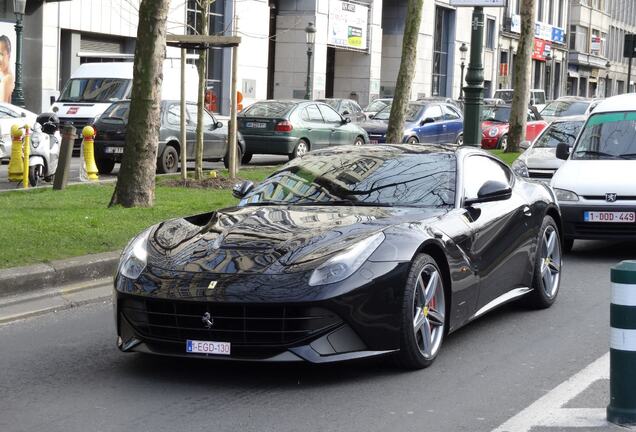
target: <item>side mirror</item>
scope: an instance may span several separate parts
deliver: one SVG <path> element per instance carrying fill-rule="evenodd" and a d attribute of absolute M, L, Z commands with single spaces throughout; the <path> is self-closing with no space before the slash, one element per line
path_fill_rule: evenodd
<path fill-rule="evenodd" d="M 426 124 L 434 123 L 434 119 L 428 117 L 424 119 L 423 119 L 420 124 L 422 126 Z"/>
<path fill-rule="evenodd" d="M 526 140 L 520 143 L 520 148 L 525 150 L 529 148 L 531 146 L 531 142 Z"/>
<path fill-rule="evenodd" d="M 26 117 L 26 113 L 22 112 L 21 112 L 20 116 L 23 118 L 25 118 Z"/>
<path fill-rule="evenodd" d="M 512 190 L 509 185 L 498 181 L 489 180 L 484 183 L 478 191 L 477 198 L 465 200 L 465 205 L 470 206 L 474 204 L 481 203 L 508 200 L 512 195 Z"/>
<path fill-rule="evenodd" d="M 346 110 L 342 112 L 342 116 L 349 116 L 350 114 L 350 112 Z"/>
<path fill-rule="evenodd" d="M 235 184 L 232 190 L 232 195 L 236 198 L 240 199 L 242 198 L 254 188 L 254 183 L 248 180 Z"/>
<path fill-rule="evenodd" d="M 374 119 L 375 115 L 376 114 L 369 114 L 368 117 L 368 119 Z"/>
<path fill-rule="evenodd" d="M 351 119 L 348 117 L 344 117 L 342 120 L 343 125 L 344 124 L 349 123 L 351 123 Z"/>
<path fill-rule="evenodd" d="M 214 124 L 214 128 L 217 129 L 219 129 L 223 127 L 223 123 L 219 121 L 218 121 Z"/>
<path fill-rule="evenodd" d="M 557 158 L 562 160 L 566 160 L 569 158 L 570 154 L 570 147 L 568 144 L 564 143 L 559 143 L 556 148 L 556 156 Z"/>

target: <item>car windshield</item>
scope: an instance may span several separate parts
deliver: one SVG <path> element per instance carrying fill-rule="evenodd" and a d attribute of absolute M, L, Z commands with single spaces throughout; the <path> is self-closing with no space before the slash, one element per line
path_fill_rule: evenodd
<path fill-rule="evenodd" d="M 363 111 L 370 112 L 378 112 L 380 111 L 388 105 L 388 101 L 376 100 L 372 102 L 365 108 L 365 110 Z"/>
<path fill-rule="evenodd" d="M 378 112 L 373 118 L 373 119 L 378 120 L 389 120 L 391 109 L 391 105 L 386 105 L 383 109 Z"/>
<path fill-rule="evenodd" d="M 557 100 L 552 102 L 545 107 L 541 112 L 541 116 L 547 116 L 562 117 L 566 116 L 581 115 L 585 113 L 591 102 L 584 101 L 570 102 Z"/>
<path fill-rule="evenodd" d="M 129 114 L 130 104 L 129 102 L 113 103 L 100 117 L 100 121 L 108 121 L 127 122 Z"/>
<path fill-rule="evenodd" d="M 510 107 L 500 106 L 485 106 L 482 112 L 482 116 L 481 121 L 508 122 L 510 117 Z"/>
<path fill-rule="evenodd" d="M 454 205 L 455 193 L 456 164 L 454 154 L 432 150 L 428 152 L 407 152 L 390 147 L 367 152 L 335 151 L 307 155 L 301 159 L 296 159 L 284 166 L 258 185 L 242 199 L 240 205 L 326 205 L 428 207 L 448 207 Z"/>
<path fill-rule="evenodd" d="M 320 99 L 316 101 L 322 102 L 330 106 L 335 110 L 339 109 L 338 108 L 338 103 L 339 101 L 335 99 Z"/>
<path fill-rule="evenodd" d="M 128 97 L 128 91 L 130 80 L 125 79 L 105 78 L 84 78 L 80 79 L 70 79 L 59 97 L 58 102 L 112 102 L 124 99 Z"/>
<path fill-rule="evenodd" d="M 297 104 L 294 102 L 289 102 L 271 101 L 269 102 L 257 102 L 249 107 L 243 112 L 243 116 L 267 118 L 278 118 L 283 117 Z"/>
<path fill-rule="evenodd" d="M 512 90 L 497 90 L 494 95 L 494 99 L 495 98 L 501 99 L 507 102 L 511 102 L 513 98 L 514 91 Z"/>
<path fill-rule="evenodd" d="M 573 145 L 583 124 L 583 121 L 566 121 L 562 122 L 558 122 L 551 124 L 541 136 L 537 140 L 533 146 L 533 148 L 556 148 L 559 143 L 565 143 L 571 146 Z"/>
<path fill-rule="evenodd" d="M 636 159 L 636 111 L 622 112 L 595 114 L 590 117 L 581 134 L 581 136 L 572 154 L 572 159 Z"/>
<path fill-rule="evenodd" d="M 420 113 L 424 110 L 425 106 L 425 105 L 412 103 L 408 105 L 405 117 L 405 121 L 408 122 L 413 122 L 417 121 L 420 116 Z"/>

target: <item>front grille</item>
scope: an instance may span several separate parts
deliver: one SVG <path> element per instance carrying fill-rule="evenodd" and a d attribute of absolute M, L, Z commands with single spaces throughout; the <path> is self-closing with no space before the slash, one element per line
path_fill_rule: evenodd
<path fill-rule="evenodd" d="M 187 340 L 208 340 L 229 342 L 233 345 L 266 346 L 285 346 L 314 337 L 341 324 L 342 320 L 335 314 L 323 308 L 304 306 L 254 305 L 238 305 L 222 303 L 193 302 L 137 298 L 123 298 L 120 305 L 123 314 L 141 335 L 149 338 L 180 342 Z M 212 328 L 207 329 L 202 318 L 207 311 L 211 316 Z"/>
<path fill-rule="evenodd" d="M 575 223 L 574 226 L 576 233 L 580 235 L 616 236 L 618 237 L 627 235 L 632 236 L 636 236 L 636 224 L 630 223 L 591 223 Z"/>
<path fill-rule="evenodd" d="M 554 172 L 538 171 L 529 171 L 529 174 L 530 178 L 550 179 L 554 176 Z"/>
<path fill-rule="evenodd" d="M 583 198 L 587 200 L 595 200 L 606 201 L 606 196 L 604 195 L 584 195 Z M 623 201 L 636 201 L 636 196 L 622 195 L 617 195 L 616 200 L 616 202 Z"/>

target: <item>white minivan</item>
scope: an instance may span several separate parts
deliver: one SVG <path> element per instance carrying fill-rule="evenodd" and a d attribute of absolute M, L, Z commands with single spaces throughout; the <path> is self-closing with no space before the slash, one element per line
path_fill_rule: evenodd
<path fill-rule="evenodd" d="M 636 240 L 636 94 L 625 94 L 604 100 L 597 106 L 584 125 L 572 149 L 565 142 L 557 146 L 557 157 L 566 160 L 553 177 L 551 183 L 561 208 L 564 239 L 564 250 L 570 250 L 575 239 L 599 239 Z"/>

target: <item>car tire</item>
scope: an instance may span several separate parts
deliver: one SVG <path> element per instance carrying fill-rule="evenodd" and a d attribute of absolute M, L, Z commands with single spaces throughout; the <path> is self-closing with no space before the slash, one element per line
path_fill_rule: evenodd
<path fill-rule="evenodd" d="M 40 173 L 44 171 L 44 167 L 41 165 L 36 165 L 34 166 L 29 166 L 28 174 L 28 178 L 29 186 L 33 187 L 37 186 L 41 177 L 39 173 Z"/>
<path fill-rule="evenodd" d="M 446 294 L 443 275 L 438 264 L 433 257 L 427 254 L 418 254 L 412 262 L 405 286 L 402 307 L 400 342 L 400 349 L 395 355 L 395 360 L 400 367 L 408 369 L 421 369 L 430 366 L 434 361 L 440 350 L 446 330 Z"/>
<path fill-rule="evenodd" d="M 462 144 L 463 146 L 463 134 L 459 134 L 455 142 L 456 144 L 461 146 Z"/>
<path fill-rule="evenodd" d="M 164 150 L 159 159 L 158 164 L 158 169 L 159 173 L 173 173 L 177 172 L 179 163 L 179 155 L 175 147 L 168 145 Z"/>
<path fill-rule="evenodd" d="M 497 144 L 497 149 L 506 150 L 506 149 L 508 145 L 508 135 L 506 134 L 504 134 L 499 140 Z"/>
<path fill-rule="evenodd" d="M 243 156 L 241 147 L 237 145 L 237 169 L 241 164 L 243 160 Z M 228 151 L 224 157 L 223 160 L 224 167 L 229 170 L 229 148 Z"/>
<path fill-rule="evenodd" d="M 100 174 L 109 174 L 113 171 L 115 163 L 113 160 L 109 159 L 99 159 L 95 158 L 97 159 L 95 160 L 99 175 Z"/>
<path fill-rule="evenodd" d="M 419 142 L 418 138 L 413 136 L 411 137 L 410 137 L 406 140 L 406 144 L 418 144 Z"/>
<path fill-rule="evenodd" d="M 563 240 L 562 246 L 562 250 L 564 254 L 570 253 L 572 250 L 574 242 L 574 240 L 573 238 L 565 237 Z"/>
<path fill-rule="evenodd" d="M 559 290 L 561 281 L 562 259 L 562 254 L 561 237 L 556 223 L 551 216 L 545 216 L 539 233 L 533 274 L 532 291 L 527 295 L 526 302 L 529 307 L 536 309 L 545 309 L 550 307 L 556 300 Z"/>
<path fill-rule="evenodd" d="M 252 160 L 253 154 L 249 153 L 245 153 L 241 159 L 241 163 L 243 164 L 247 164 Z"/>
<path fill-rule="evenodd" d="M 365 144 L 364 138 L 360 136 L 358 136 L 354 141 L 353 145 L 356 146 L 360 146 Z"/>
<path fill-rule="evenodd" d="M 306 140 L 302 139 L 301 138 L 297 144 L 294 149 L 293 152 L 288 155 L 289 156 L 289 160 L 293 160 L 293 159 L 304 156 L 306 153 L 310 151 L 310 147 L 308 142 Z"/>

